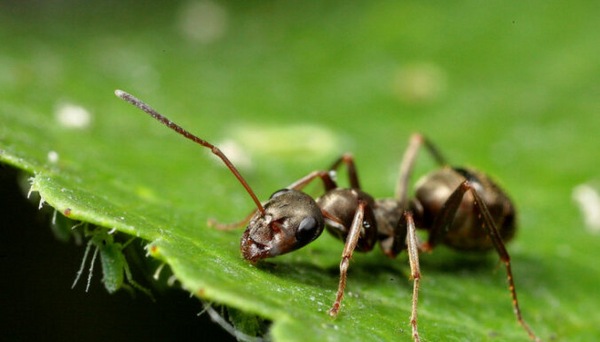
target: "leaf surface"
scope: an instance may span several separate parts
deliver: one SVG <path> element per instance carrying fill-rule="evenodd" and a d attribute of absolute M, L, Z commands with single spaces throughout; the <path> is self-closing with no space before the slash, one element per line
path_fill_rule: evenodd
<path fill-rule="evenodd" d="M 335 296 L 342 244 L 326 234 L 300 251 L 256 265 L 243 261 L 238 250 L 241 232 L 222 232 L 206 226 L 211 217 L 224 222 L 239 221 L 253 209 L 251 200 L 229 172 L 205 150 L 182 139 L 113 96 L 116 87 L 132 92 L 178 123 L 226 150 L 262 200 L 315 169 L 322 169 L 343 152 L 354 152 L 363 187 L 376 197 L 392 196 L 399 162 L 411 132 L 420 131 L 433 139 L 453 164 L 475 166 L 492 174 L 516 201 L 521 226 L 516 240 L 508 246 L 524 317 L 543 340 L 592 340 L 599 335 L 596 287 L 600 269 L 593 261 L 600 245 L 600 235 L 587 228 L 571 196 L 576 185 L 587 184 L 598 192 L 599 83 L 598 7 L 591 4 L 489 3 L 485 6 L 470 1 L 456 6 L 416 2 L 309 4 L 298 8 L 290 2 L 252 5 L 230 2 L 215 4 L 207 10 L 225 26 L 207 41 L 190 34 L 184 26 L 188 17 L 199 14 L 191 3 L 168 7 L 137 7 L 132 3 L 118 10 L 109 3 L 84 10 L 75 6 L 56 11 L 13 9 L 12 16 L 2 12 L 0 34 L 4 45 L 0 81 L 0 160 L 33 174 L 32 186 L 52 208 L 73 219 L 89 222 L 148 240 L 152 255 L 167 262 L 185 289 L 200 297 L 273 320 L 271 336 L 278 341 L 410 340 L 411 285 L 406 254 L 390 261 L 379 251 L 354 257 L 341 313 L 335 321 L 326 314 Z M 499 340 L 527 340 L 513 316 L 504 274 L 495 256 L 460 255 L 442 247 L 421 258 L 422 282 L 418 324 L 424 341 Z M 426 157 L 420 158 L 415 176 L 428 172 L 434 164 Z M 318 196 L 318 186 L 308 190 Z"/>

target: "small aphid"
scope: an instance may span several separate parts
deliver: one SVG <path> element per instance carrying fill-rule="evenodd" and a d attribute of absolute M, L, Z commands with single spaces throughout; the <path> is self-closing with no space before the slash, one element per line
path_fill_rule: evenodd
<path fill-rule="evenodd" d="M 144 293 L 153 299 L 151 292 L 134 281 L 128 264 L 122 251 L 135 239 L 133 237 L 123 244 L 114 241 L 114 237 L 107 229 L 98 227 L 90 231 L 86 225 L 85 230 L 85 235 L 90 237 L 85 250 L 82 262 L 72 286 L 73 289 L 78 282 L 82 274 L 86 264 L 87 259 L 93 246 L 94 252 L 90 263 L 86 288 L 87 293 L 90 286 L 96 259 L 99 253 L 101 263 L 103 276 L 102 281 L 107 291 L 112 294 L 121 288 L 127 288 L 129 284 L 136 289 Z M 127 279 L 127 284 L 123 281 Z"/>
<path fill-rule="evenodd" d="M 401 163 L 397 187 L 393 198 L 375 199 L 361 189 L 353 157 L 348 154 L 343 155 L 325 170 L 314 171 L 283 189 L 277 191 L 263 204 L 233 164 L 219 148 L 185 130 L 130 94 L 117 90 L 115 95 L 139 108 L 163 124 L 185 137 L 209 149 L 222 160 L 249 194 L 257 208 L 242 221 L 232 224 L 209 223 L 221 229 L 225 229 L 246 226 L 240 244 L 242 256 L 247 260 L 253 262 L 291 252 L 304 246 L 318 238 L 325 229 L 330 233 L 345 243 L 340 262 L 340 277 L 336 297 L 329 311 L 330 316 L 336 317 L 340 309 L 345 290 L 349 263 L 354 251 L 367 252 L 373 249 L 377 241 L 387 257 L 394 258 L 403 250 L 407 250 L 413 283 L 413 293 L 410 323 L 414 340 L 419 341 L 417 322 L 417 306 L 420 281 L 419 252 L 431 250 L 441 243 L 457 250 L 483 252 L 495 249 L 505 267 L 514 312 L 519 323 L 533 341 L 538 339 L 522 317 L 512 273 L 510 258 L 503 242 L 513 238 L 516 228 L 516 214 L 512 203 L 505 193 L 486 175 L 476 170 L 450 167 L 434 145 L 420 134 L 413 135 Z M 417 181 L 414 198 L 408 198 L 409 182 L 418 152 L 423 145 L 441 167 L 435 171 Z M 324 187 L 323 195 L 314 199 L 301 190 L 315 180 L 320 180 Z M 332 175 L 343 165 L 347 168 L 350 188 L 340 188 Z M 429 236 L 426 242 L 420 243 L 415 232 L 417 227 L 426 231 Z"/>

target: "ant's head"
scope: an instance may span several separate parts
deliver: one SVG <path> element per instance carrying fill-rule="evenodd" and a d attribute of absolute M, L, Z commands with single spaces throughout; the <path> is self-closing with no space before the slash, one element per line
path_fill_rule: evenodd
<path fill-rule="evenodd" d="M 324 228 L 324 220 L 320 209 L 314 200 L 303 192 L 287 189 L 276 191 L 264 206 L 264 212 L 257 211 L 249 223 L 241 239 L 241 250 L 244 258 L 251 261 L 255 261 L 287 253 L 300 248 L 311 242 L 321 234 Z"/>

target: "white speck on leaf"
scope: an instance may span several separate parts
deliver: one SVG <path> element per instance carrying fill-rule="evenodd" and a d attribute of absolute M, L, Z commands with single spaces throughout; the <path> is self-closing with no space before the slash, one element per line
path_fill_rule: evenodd
<path fill-rule="evenodd" d="M 191 1 L 184 4 L 180 11 L 179 18 L 177 24 L 181 34 L 189 40 L 204 44 L 208 44 L 220 40 L 225 34 L 228 27 L 228 14 L 225 8 L 219 3 L 211 1 Z"/>
<path fill-rule="evenodd" d="M 90 124 L 92 115 L 88 110 L 81 106 L 70 103 L 63 103 L 58 106 L 55 112 L 55 118 L 60 125 L 67 128 L 76 129 L 82 129 L 87 128 Z"/>
<path fill-rule="evenodd" d="M 47 155 L 47 158 L 50 163 L 55 164 L 58 162 L 59 158 L 59 154 L 55 151 L 49 151 Z"/>
<path fill-rule="evenodd" d="M 598 190 L 587 184 L 583 184 L 575 187 L 572 193 L 572 197 L 578 205 L 583 216 L 586 227 L 590 233 L 600 233 L 600 195 Z"/>

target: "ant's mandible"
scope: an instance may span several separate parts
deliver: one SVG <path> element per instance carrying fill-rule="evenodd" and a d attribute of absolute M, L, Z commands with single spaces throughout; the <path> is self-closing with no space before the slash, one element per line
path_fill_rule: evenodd
<path fill-rule="evenodd" d="M 430 251 L 439 243 L 458 250 L 483 252 L 495 249 L 506 268 L 508 285 L 516 318 L 532 340 L 539 340 L 522 317 L 512 273 L 510 258 L 503 241 L 509 241 L 516 231 L 514 207 L 507 195 L 484 174 L 472 169 L 449 167 L 435 146 L 418 133 L 413 135 L 402 160 L 395 198 L 375 199 L 361 190 L 353 158 L 350 154 L 343 155 L 328 170 L 312 172 L 284 189 L 275 192 L 263 205 L 238 170 L 220 149 L 208 142 L 190 133 L 157 112 L 145 103 L 124 91 L 116 90 L 115 95 L 137 107 L 181 135 L 209 149 L 223 161 L 249 194 L 257 207 L 247 218 L 235 224 L 225 225 L 212 222 L 217 228 L 226 229 L 247 225 L 241 240 L 240 247 L 243 257 L 252 262 L 284 254 L 299 249 L 319 237 L 325 228 L 333 235 L 345 243 L 340 264 L 340 277 L 336 298 L 328 314 L 335 317 L 339 312 L 345 289 L 349 262 L 354 251 L 367 252 L 373 249 L 377 241 L 387 257 L 394 258 L 403 250 L 407 250 L 413 283 L 413 293 L 410 323 L 414 341 L 420 341 L 417 326 L 417 308 L 420 277 L 419 251 Z M 416 185 L 414 198 L 408 198 L 408 185 L 418 151 L 423 145 L 442 167 L 419 180 Z M 323 182 L 325 192 L 321 197 L 314 199 L 300 190 L 317 178 Z M 343 163 L 347 169 L 350 188 L 339 188 L 332 175 Z M 428 231 L 428 240 L 420 245 L 416 234 L 416 227 Z"/>

